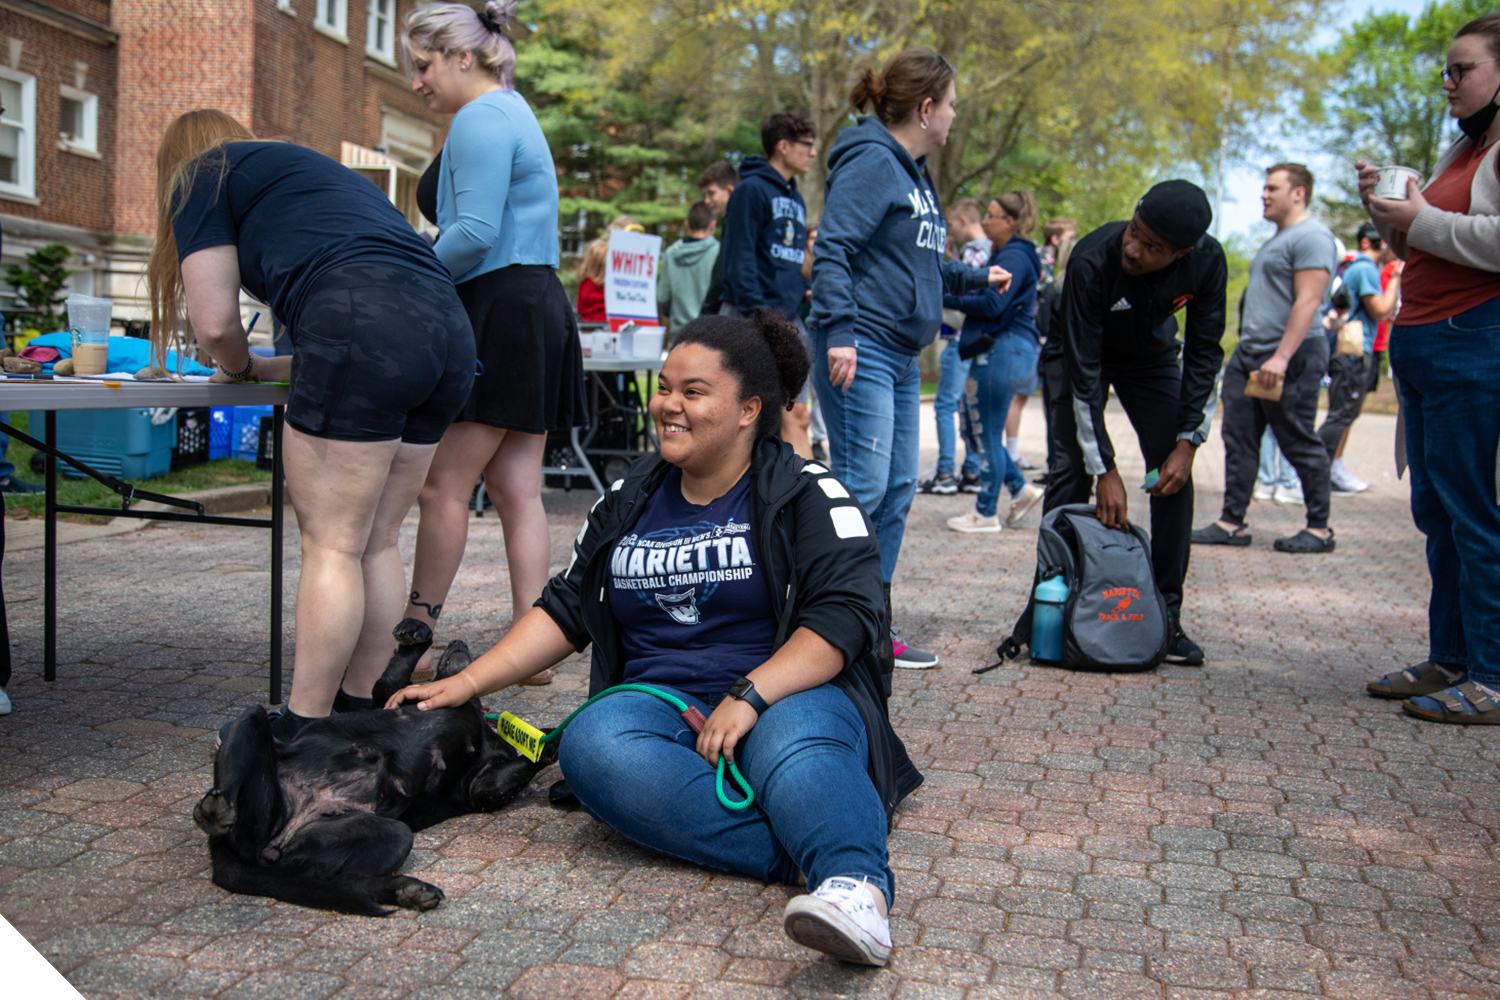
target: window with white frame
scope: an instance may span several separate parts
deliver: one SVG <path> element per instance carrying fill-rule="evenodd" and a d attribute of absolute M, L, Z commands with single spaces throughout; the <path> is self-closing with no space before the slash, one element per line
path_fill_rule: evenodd
<path fill-rule="evenodd" d="M 59 130 L 61 143 L 69 149 L 91 152 L 98 152 L 97 128 L 98 96 L 65 85 L 60 89 L 59 106 Z"/>
<path fill-rule="evenodd" d="M 386 62 L 394 64 L 395 56 L 395 32 L 394 28 L 395 0 L 368 0 L 367 29 L 366 45 L 368 54 Z"/>
<path fill-rule="evenodd" d="M 315 26 L 343 38 L 347 38 L 347 0 L 315 0 L 315 9 L 314 22 Z"/>
<path fill-rule="evenodd" d="M 0 66 L 0 147 L 0 192 L 29 197 L 35 195 L 35 152 L 36 136 L 35 77 Z"/>

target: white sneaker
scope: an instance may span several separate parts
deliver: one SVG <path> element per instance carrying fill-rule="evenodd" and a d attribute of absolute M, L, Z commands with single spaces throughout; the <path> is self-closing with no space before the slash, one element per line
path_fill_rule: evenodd
<path fill-rule="evenodd" d="M 1014 527 L 1033 509 L 1042 501 L 1045 492 L 1041 487 L 1027 483 L 1019 493 L 1013 495 L 1009 512 L 1004 522 L 1006 527 Z"/>
<path fill-rule="evenodd" d="M 1274 490 L 1273 499 L 1277 505 L 1288 505 L 1303 506 L 1305 502 L 1302 487 L 1288 488 L 1277 485 Z"/>
<path fill-rule="evenodd" d="M 12 709 L 12 704 L 3 688 L 0 688 L 0 715 L 7 715 L 11 713 Z"/>
<path fill-rule="evenodd" d="M 1273 499 L 1275 491 L 1275 485 L 1265 483 L 1257 482 L 1252 493 L 1252 499 L 1256 501 L 1269 501 Z"/>
<path fill-rule="evenodd" d="M 1330 484 L 1333 492 L 1340 495 L 1350 496 L 1370 490 L 1370 484 L 1358 478 L 1340 465 L 1333 467 L 1330 471 Z"/>
<path fill-rule="evenodd" d="M 835 877 L 824 880 L 811 894 L 794 897 L 784 909 L 784 929 L 791 939 L 804 946 L 848 962 L 881 967 L 886 964 L 891 950 L 889 920 L 881 915 L 874 902 L 873 893 L 879 890 L 865 882 L 846 877 Z"/>
<path fill-rule="evenodd" d="M 980 516 L 975 511 L 964 514 L 946 519 L 948 529 L 963 533 L 999 533 L 1002 529 L 998 515 L 987 517 Z"/>

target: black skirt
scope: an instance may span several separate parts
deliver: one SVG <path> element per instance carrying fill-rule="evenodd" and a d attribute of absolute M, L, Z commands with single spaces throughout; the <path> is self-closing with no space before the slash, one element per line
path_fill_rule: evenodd
<path fill-rule="evenodd" d="M 581 346 L 575 313 L 553 268 L 545 265 L 514 265 L 485 273 L 456 286 L 473 328 L 479 369 L 469 399 L 457 419 L 528 433 L 540 433 L 587 425 L 587 415 Z"/>

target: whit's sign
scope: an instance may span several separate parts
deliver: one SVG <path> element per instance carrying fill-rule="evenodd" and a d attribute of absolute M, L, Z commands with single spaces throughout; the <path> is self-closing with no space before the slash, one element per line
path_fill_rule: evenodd
<path fill-rule="evenodd" d="M 662 242 L 661 237 L 632 231 L 616 230 L 610 232 L 605 276 L 605 307 L 611 330 L 618 330 L 628 322 L 643 326 L 658 326 L 657 299 L 657 276 Z"/>

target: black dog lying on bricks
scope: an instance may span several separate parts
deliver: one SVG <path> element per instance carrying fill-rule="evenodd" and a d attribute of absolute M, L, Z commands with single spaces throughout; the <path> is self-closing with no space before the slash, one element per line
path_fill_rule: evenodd
<path fill-rule="evenodd" d="M 215 759 L 215 785 L 194 809 L 194 822 L 209 835 L 214 884 L 231 892 L 265 896 L 300 905 L 372 916 L 389 915 L 388 905 L 423 910 L 437 906 L 445 894 L 438 887 L 412 877 L 394 874 L 411 851 L 414 832 L 465 813 L 498 811 L 557 756 L 553 744 L 538 764 L 523 758 L 486 723 L 478 699 L 461 707 L 420 712 L 413 706 L 338 714 L 306 725 L 288 744 L 275 743 L 265 709 L 252 707 L 230 726 Z M 418 661 L 433 642 L 429 626 L 408 618 L 396 628 L 397 649 L 372 695 L 377 707 L 408 683 Z M 463 641 L 450 644 L 435 669 L 436 678 L 460 672 L 473 658 Z"/>

